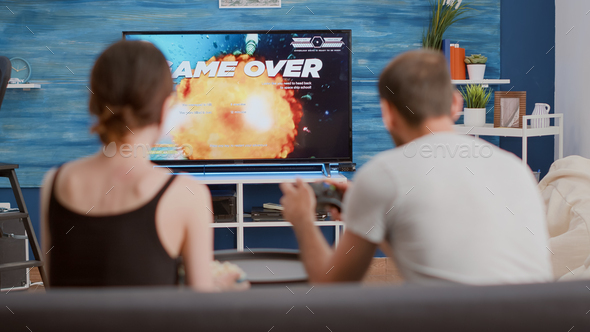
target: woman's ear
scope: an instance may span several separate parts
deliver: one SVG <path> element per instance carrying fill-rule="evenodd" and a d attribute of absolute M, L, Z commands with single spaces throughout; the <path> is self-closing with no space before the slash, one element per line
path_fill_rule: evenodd
<path fill-rule="evenodd" d="M 165 119 L 166 119 L 172 107 L 174 106 L 175 98 L 174 94 L 172 94 L 166 98 L 163 104 L 161 112 L 161 119 L 160 123 L 162 124 L 165 123 Z"/>
<path fill-rule="evenodd" d="M 454 89 L 453 94 L 451 109 L 451 117 L 454 123 L 455 122 L 456 122 L 460 116 L 463 111 L 463 106 L 464 100 L 461 94 L 458 90 Z"/>

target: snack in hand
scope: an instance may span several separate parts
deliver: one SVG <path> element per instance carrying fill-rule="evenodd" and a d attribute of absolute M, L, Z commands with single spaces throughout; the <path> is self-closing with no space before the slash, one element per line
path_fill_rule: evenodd
<path fill-rule="evenodd" d="M 241 268 L 235 264 L 226 261 L 222 263 L 216 260 L 211 263 L 212 274 L 214 278 L 218 278 L 224 275 L 231 273 L 235 273 L 239 274 L 239 279 L 235 282 L 239 283 L 245 281 L 247 276 L 245 272 Z"/>

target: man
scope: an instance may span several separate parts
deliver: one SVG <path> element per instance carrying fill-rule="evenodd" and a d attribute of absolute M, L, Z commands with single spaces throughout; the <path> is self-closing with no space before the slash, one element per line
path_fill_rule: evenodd
<path fill-rule="evenodd" d="M 454 133 L 453 125 L 463 105 L 463 99 L 453 87 L 444 57 L 440 53 L 421 50 L 402 54 L 391 62 L 380 75 L 379 86 L 383 122 L 398 148 L 380 153 L 360 169 L 352 186 L 345 192 L 342 218 L 346 229 L 337 248 L 332 250 L 315 224 L 315 197 L 310 186 L 302 181 L 281 184 L 284 215 L 293 225 L 300 247 L 302 259 L 311 282 L 357 281 L 362 279 L 378 246 L 394 259 L 406 281 L 422 284 L 458 283 L 479 285 L 546 282 L 552 280 L 544 207 L 533 176 L 517 157 L 473 137 Z"/>

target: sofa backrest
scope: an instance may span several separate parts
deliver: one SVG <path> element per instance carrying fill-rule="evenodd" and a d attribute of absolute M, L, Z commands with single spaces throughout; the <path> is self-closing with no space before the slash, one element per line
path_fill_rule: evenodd
<path fill-rule="evenodd" d="M 175 289 L 52 290 L 47 293 L 12 293 L 0 295 L 0 330 L 9 331 L 49 331 L 263 331 L 392 331 L 505 331 L 568 331 L 574 326 L 576 331 L 590 331 L 590 316 L 586 314 L 590 308 L 590 280 L 562 283 L 509 286 L 474 287 L 470 286 L 422 287 L 411 286 L 363 287 L 356 285 L 275 287 L 254 289 L 241 293 L 205 294 Z"/>

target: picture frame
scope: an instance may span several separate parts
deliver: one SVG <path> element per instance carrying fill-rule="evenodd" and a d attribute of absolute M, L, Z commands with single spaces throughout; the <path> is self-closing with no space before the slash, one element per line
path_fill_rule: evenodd
<path fill-rule="evenodd" d="M 281 0 L 219 0 L 219 9 L 236 8 L 257 8 L 255 9 L 264 8 L 281 8 Z"/>
<path fill-rule="evenodd" d="M 510 91 L 506 92 L 502 91 L 496 91 L 494 98 L 494 127 L 522 128 L 523 122 L 522 118 L 526 115 L 526 91 Z"/>

